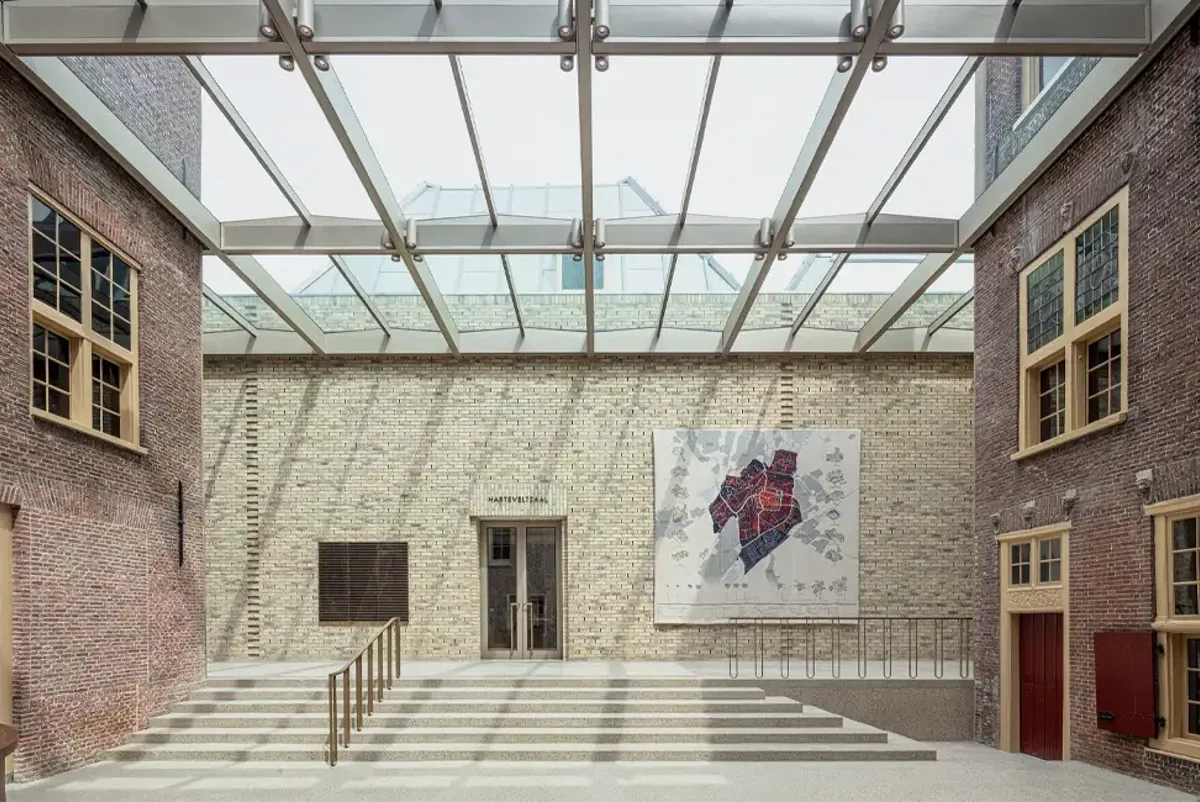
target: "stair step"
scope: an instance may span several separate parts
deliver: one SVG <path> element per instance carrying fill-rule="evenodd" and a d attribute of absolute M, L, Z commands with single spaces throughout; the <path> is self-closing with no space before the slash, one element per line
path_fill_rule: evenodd
<path fill-rule="evenodd" d="M 481 742 L 454 744 L 412 744 L 363 745 L 339 750 L 338 761 L 481 760 L 530 761 L 663 761 L 820 761 L 935 760 L 937 751 L 903 738 L 901 743 L 801 744 L 624 743 L 620 744 L 570 743 L 555 742 L 516 744 Z M 316 761 L 326 759 L 325 746 L 304 744 L 268 744 L 241 742 L 217 744 L 130 744 L 111 749 L 106 756 L 110 759 L 122 761 L 149 760 L 210 760 L 239 762 L 293 760 Z"/>
<path fill-rule="evenodd" d="M 487 677 L 462 679 L 403 677 L 393 679 L 393 687 L 421 689 L 473 689 L 499 687 L 544 688 L 569 687 L 592 688 L 758 688 L 748 681 L 719 678 L 699 678 L 691 676 L 669 677 L 626 677 L 620 678 L 598 677 L 531 677 L 523 676 L 501 677 Z M 290 679 L 209 679 L 205 687 L 211 689 L 250 688 L 326 688 L 328 680 L 327 675 Z M 364 681 L 366 675 L 364 664 Z"/>
<path fill-rule="evenodd" d="M 872 729 L 832 727 L 772 728 L 652 727 L 404 727 L 364 726 L 362 731 L 351 731 L 352 749 L 360 744 L 375 745 L 419 743 L 453 745 L 464 743 L 520 744 L 545 743 L 640 744 L 679 743 L 724 744 L 772 743 L 802 744 L 821 743 L 887 743 L 887 732 Z M 260 744 L 326 744 L 329 734 L 328 727 L 277 729 L 266 727 L 196 727 L 192 728 L 154 728 L 135 733 L 126 743 L 146 744 L 245 743 L 248 739 Z"/>
<path fill-rule="evenodd" d="M 705 688 L 685 687 L 640 687 L 620 688 L 556 686 L 552 687 L 489 686 L 485 687 L 462 687 L 449 689 L 396 687 L 385 691 L 387 701 L 495 701 L 534 700 L 607 701 L 615 699 L 648 700 L 763 700 L 767 695 L 762 689 L 748 687 Z M 328 687 L 323 685 L 299 685 L 291 687 L 261 688 L 207 688 L 194 692 L 191 697 L 192 701 L 327 700 L 329 693 Z M 338 685 L 339 697 L 344 686 Z"/>
<path fill-rule="evenodd" d="M 467 712 L 437 713 L 377 713 L 363 720 L 372 727 L 403 728 L 464 727 L 625 727 L 634 726 L 679 727 L 716 726 L 733 728 L 750 727 L 761 729 L 796 727 L 841 727 L 843 718 L 810 707 L 806 711 L 759 715 L 753 714 L 690 712 L 669 714 L 637 712 L 591 712 L 566 715 L 555 713 L 489 713 Z M 324 728 L 328 726 L 328 711 L 317 713 L 272 713 L 238 712 L 197 714 L 189 713 L 171 713 L 153 718 L 150 725 L 157 728 L 183 729 L 197 727 L 238 728 L 266 726 L 271 729 Z"/>
<path fill-rule="evenodd" d="M 717 712 L 767 714 L 783 712 L 802 712 L 802 704 L 783 697 L 767 697 L 759 700 L 730 701 L 708 700 L 581 699 L 577 700 L 555 700 L 525 699 L 519 700 L 437 699 L 408 701 L 387 699 L 374 705 L 374 711 L 385 713 L 420 712 L 456 712 L 465 710 L 476 713 L 500 713 L 539 712 L 569 714 L 610 711 L 660 713 L 694 712 L 707 713 Z M 172 712 L 212 713 L 248 712 L 316 713 L 328 711 L 328 700 L 289 700 L 264 699 L 251 701 L 233 700 L 190 700 L 178 703 L 171 708 Z"/>

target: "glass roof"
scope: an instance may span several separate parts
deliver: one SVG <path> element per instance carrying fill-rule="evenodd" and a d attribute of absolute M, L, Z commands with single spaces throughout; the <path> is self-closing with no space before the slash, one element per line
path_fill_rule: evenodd
<path fill-rule="evenodd" d="M 223 0 L 222 14 L 198 0 L 147 5 L 137 27 L 122 6 L 57 0 L 54 26 L 24 7 L 8 7 L 3 41 L 96 132 L 112 143 L 132 132 L 147 148 L 124 158 L 205 244 L 205 346 L 213 353 L 245 353 L 249 337 L 258 352 L 403 353 L 528 351 L 681 352 L 760 350 L 852 351 L 870 349 L 971 351 L 973 263 L 968 233 L 960 230 L 990 181 L 1006 169 L 1032 170 L 1018 156 L 1098 64 L 1141 53 L 1156 34 L 1132 0 L 1127 13 L 1110 5 L 1086 36 L 1069 23 L 1079 4 L 1048 5 L 1017 42 L 1000 31 L 1006 0 L 987 0 L 968 8 L 941 4 L 936 27 L 914 12 L 901 35 L 876 30 L 855 41 L 840 32 L 845 14 L 773 0 L 639 6 L 638 15 L 617 14 L 612 33 L 556 18 L 557 4 L 479 0 L 468 9 L 433 4 L 419 22 L 398 5 L 316 0 L 318 31 L 306 41 L 285 18 L 274 42 L 233 27 L 258 0 Z M 106 70 L 137 88 L 138 73 L 114 66 L 117 57 L 136 57 L 150 74 L 190 83 L 177 115 L 157 121 L 170 132 L 187 123 L 187 104 L 198 98 L 200 153 L 181 157 L 124 104 L 106 95 Z M 1067 59 L 1056 77 L 985 151 L 978 125 L 984 64 L 1008 69 L 1036 48 Z M 54 71 L 59 56 L 81 85 Z M 150 85 L 136 97 L 158 98 L 162 87 Z M 607 15 L 608 0 L 595 0 L 596 17 Z M 180 192 L 195 194 L 203 208 L 182 201 Z"/>

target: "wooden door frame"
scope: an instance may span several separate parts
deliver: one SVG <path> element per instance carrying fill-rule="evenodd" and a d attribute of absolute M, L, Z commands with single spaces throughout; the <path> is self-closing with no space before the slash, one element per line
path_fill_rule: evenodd
<path fill-rule="evenodd" d="M 477 519 L 477 540 L 479 548 L 480 604 L 481 659 L 504 659 L 493 655 L 494 650 L 488 648 L 488 566 L 490 554 L 490 543 L 486 531 L 491 527 L 511 527 L 518 531 L 514 545 L 514 567 L 523 564 L 524 554 L 518 557 L 519 545 L 523 543 L 525 530 L 530 527 L 555 527 L 557 531 L 556 544 L 556 598 L 557 620 L 556 624 L 558 657 L 538 657 L 530 659 L 547 660 L 566 660 L 566 590 L 565 586 L 566 522 L 560 518 L 534 519 L 519 520 L 501 519 Z M 524 571 L 517 569 L 518 594 L 520 598 Z"/>
<path fill-rule="evenodd" d="M 1069 538 L 1071 526 L 1069 522 L 1032 529 L 1014 531 L 998 536 L 1000 600 L 1000 750 L 1020 753 L 1020 678 L 1019 615 L 1034 613 L 1060 613 L 1062 617 L 1062 760 L 1070 760 L 1070 684 Z M 1033 540 L 1035 545 L 1031 548 L 1031 579 L 1036 580 L 1038 554 L 1036 541 L 1049 538 L 1059 538 L 1061 543 L 1060 582 L 1049 584 L 1034 582 L 1027 586 L 1012 586 L 1008 547 L 1013 544 Z"/>

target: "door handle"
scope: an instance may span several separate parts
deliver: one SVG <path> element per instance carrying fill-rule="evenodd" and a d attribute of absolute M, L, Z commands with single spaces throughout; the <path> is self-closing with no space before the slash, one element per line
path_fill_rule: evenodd
<path fill-rule="evenodd" d="M 510 658 L 511 660 L 517 649 L 517 643 L 518 621 L 520 606 L 516 601 L 509 605 L 510 641 Z"/>

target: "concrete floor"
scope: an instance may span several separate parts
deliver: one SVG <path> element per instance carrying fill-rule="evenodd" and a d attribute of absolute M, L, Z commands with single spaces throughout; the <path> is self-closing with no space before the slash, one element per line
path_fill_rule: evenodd
<path fill-rule="evenodd" d="M 730 679 L 731 675 L 729 661 L 510 661 L 496 660 L 464 661 L 406 660 L 402 668 L 402 677 L 413 679 L 461 679 L 678 678 Z M 209 680 L 244 679 L 297 679 L 322 680 L 343 664 L 330 661 L 290 662 L 256 661 L 210 662 L 208 669 Z M 921 679 L 935 679 L 940 670 L 942 679 L 964 679 L 957 661 L 947 660 L 939 666 L 932 660 L 922 660 L 910 667 L 906 660 L 900 660 L 887 667 L 880 661 L 868 661 L 862 666 L 863 678 L 881 679 L 887 676 L 900 680 L 914 676 Z M 786 669 L 791 679 L 817 678 L 828 679 L 834 676 L 830 660 L 819 661 L 807 667 L 803 655 L 792 659 Z M 781 679 L 784 670 L 777 657 L 769 660 L 760 669 L 761 679 Z M 738 679 L 754 679 L 756 675 L 754 659 L 744 656 L 736 668 Z M 857 679 L 860 668 L 852 657 L 841 662 L 839 679 Z M 970 665 L 964 667 L 967 679 L 971 676 Z"/>
<path fill-rule="evenodd" d="M 319 763 L 98 763 L 38 782 L 10 787 L 10 802 L 57 802 L 74 798 L 97 802 L 156 802 L 167 798 L 203 802 L 349 802 L 403 798 L 406 793 L 425 802 L 533 802 L 537 800 L 679 802 L 737 797 L 762 802 L 794 802 L 798 799 L 819 799 L 823 802 L 863 802 L 908 800 L 927 802 L 1186 802 L 1195 798 L 1076 762 L 1054 763 L 1003 753 L 973 743 L 938 744 L 939 761 L 919 763 L 686 763 L 606 763 L 465 763 L 343 764 L 334 769 Z"/>

